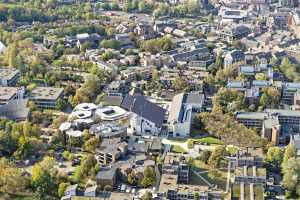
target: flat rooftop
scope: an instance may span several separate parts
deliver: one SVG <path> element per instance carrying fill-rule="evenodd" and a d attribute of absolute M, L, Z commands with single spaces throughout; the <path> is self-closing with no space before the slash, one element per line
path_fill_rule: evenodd
<path fill-rule="evenodd" d="M 35 100 L 41 100 L 39 99 L 48 100 L 54 100 L 58 99 L 63 92 L 63 88 L 45 87 L 37 87 L 31 92 L 31 96 L 30 99 Z"/>
<path fill-rule="evenodd" d="M 6 68 L 1 68 L 0 71 L 0 79 L 5 79 L 9 80 L 11 79 L 20 72 L 20 71 L 16 69 Z"/>
<path fill-rule="evenodd" d="M 0 87 L 0 101 L 5 101 L 10 99 L 18 92 L 18 88 L 16 87 Z"/>
<path fill-rule="evenodd" d="M 263 120 L 268 117 L 268 114 L 264 112 L 237 112 L 236 114 L 236 118 L 239 119 L 248 119 L 259 120 Z"/>
<path fill-rule="evenodd" d="M 164 193 L 168 192 L 168 190 L 174 190 L 181 194 L 187 194 L 202 193 L 207 192 L 209 191 L 209 187 L 207 186 L 191 185 L 185 184 L 177 184 L 178 176 L 176 175 L 167 174 L 163 174 L 161 177 L 159 192 Z"/>

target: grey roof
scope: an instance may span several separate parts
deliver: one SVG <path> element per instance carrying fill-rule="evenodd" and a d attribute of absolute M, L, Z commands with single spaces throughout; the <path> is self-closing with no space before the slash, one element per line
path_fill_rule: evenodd
<path fill-rule="evenodd" d="M 122 96 L 114 96 L 110 95 L 108 96 L 104 96 L 102 100 L 102 103 L 105 105 L 109 105 L 120 106 L 121 103 L 123 98 Z"/>
<path fill-rule="evenodd" d="M 96 176 L 96 179 L 105 180 L 111 180 L 115 177 L 117 170 L 117 168 L 113 166 L 114 167 L 109 168 L 105 168 L 99 171 Z"/>
<path fill-rule="evenodd" d="M 27 119 L 29 115 L 30 109 L 28 108 L 27 107 L 28 100 L 26 99 L 19 99 L 17 100 L 12 100 L 7 103 L 7 104 L 0 106 L 0 117 L 1 117 L 16 121 Z"/>
<path fill-rule="evenodd" d="M 6 68 L 1 68 L 0 71 L 0 79 L 4 79 L 9 80 L 11 79 L 20 72 L 20 71 L 16 69 Z"/>
<path fill-rule="evenodd" d="M 266 109 L 265 111 L 271 114 L 272 115 L 285 116 L 296 117 L 300 117 L 300 111 L 296 110 L 292 110 L 276 109 Z"/>
<path fill-rule="evenodd" d="M 264 112 L 237 112 L 236 114 L 236 118 L 239 119 L 250 119 L 263 120 L 268 117 L 268 114 Z"/>
<path fill-rule="evenodd" d="M 121 107 L 138 115 L 156 124 L 157 126 L 161 126 L 165 117 L 166 110 L 155 104 L 147 100 L 142 96 L 136 96 L 126 95 L 121 104 Z"/>
<path fill-rule="evenodd" d="M 32 90 L 30 98 L 32 100 L 41 100 L 39 99 L 48 100 L 55 100 L 60 97 L 60 96 L 63 92 L 63 88 L 45 87 L 37 87 Z"/>
<path fill-rule="evenodd" d="M 204 98 L 205 98 L 204 94 L 200 93 L 189 93 L 185 95 L 185 103 L 190 104 L 202 104 L 204 102 Z"/>
<path fill-rule="evenodd" d="M 16 87 L 0 87 L 0 100 L 5 101 L 10 99 L 15 95 L 17 94 L 18 90 L 18 88 Z"/>
<path fill-rule="evenodd" d="M 169 113 L 168 121 L 175 121 L 179 118 L 180 118 L 181 115 L 183 115 L 182 102 L 183 102 L 184 94 L 185 93 L 181 93 L 177 95 L 173 98 Z"/>

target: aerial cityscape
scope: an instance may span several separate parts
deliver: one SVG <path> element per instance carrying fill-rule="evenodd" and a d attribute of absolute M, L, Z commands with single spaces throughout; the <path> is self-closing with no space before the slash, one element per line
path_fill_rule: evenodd
<path fill-rule="evenodd" d="M 300 0 L 0 0 L 0 200 L 269 200 L 300 199 Z"/>

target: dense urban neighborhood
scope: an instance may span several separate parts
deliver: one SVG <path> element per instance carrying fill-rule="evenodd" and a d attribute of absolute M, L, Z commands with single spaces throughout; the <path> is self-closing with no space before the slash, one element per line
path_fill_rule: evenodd
<path fill-rule="evenodd" d="M 206 200 L 269 200 L 300 199 L 300 0 L 0 0 L 0 199 L 7 200 Z"/>

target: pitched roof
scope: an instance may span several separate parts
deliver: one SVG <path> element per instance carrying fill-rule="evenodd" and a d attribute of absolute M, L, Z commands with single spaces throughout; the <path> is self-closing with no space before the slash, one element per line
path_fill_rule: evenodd
<path fill-rule="evenodd" d="M 156 125 L 161 126 L 163 122 L 165 116 L 166 110 L 155 104 L 147 100 L 142 96 L 136 96 L 126 95 L 121 104 L 121 107 L 138 115 L 156 124 Z"/>

